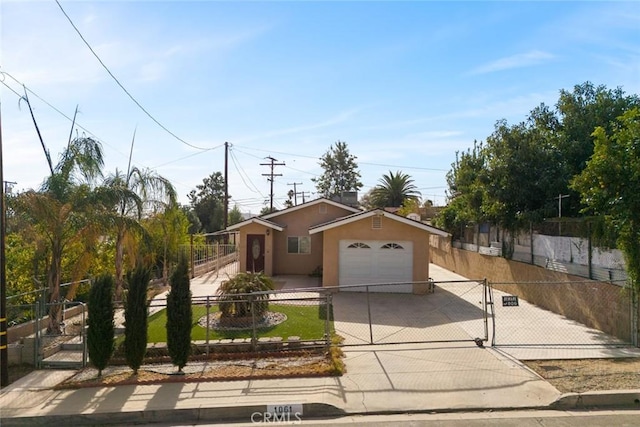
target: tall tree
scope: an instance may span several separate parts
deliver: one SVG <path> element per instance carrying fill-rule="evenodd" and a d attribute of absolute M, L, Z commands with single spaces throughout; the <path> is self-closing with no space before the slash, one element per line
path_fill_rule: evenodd
<path fill-rule="evenodd" d="M 145 242 L 149 246 L 145 260 L 155 265 L 162 273 L 163 284 L 167 284 L 169 280 L 169 272 L 171 264 L 179 259 L 180 249 L 180 245 L 185 245 L 190 243 L 188 232 L 190 224 L 185 212 L 176 205 L 172 208 L 168 208 L 163 211 L 153 214 L 142 220 L 142 224 L 149 238 Z"/>
<path fill-rule="evenodd" d="M 243 221 L 243 217 L 241 212 L 238 206 L 234 204 L 234 207 L 229 211 L 228 220 L 228 225 L 233 225 Z"/>
<path fill-rule="evenodd" d="M 487 177 L 486 173 L 487 159 L 483 144 L 475 141 L 473 148 L 461 153 L 456 153 L 456 159 L 446 177 L 448 188 L 448 203 L 436 219 L 436 224 L 451 233 L 456 237 L 461 237 L 460 232 L 468 223 L 479 223 L 486 220 L 486 215 L 483 210 L 483 202 L 485 198 Z"/>
<path fill-rule="evenodd" d="M 114 229 L 115 227 L 116 241 L 115 270 L 116 274 L 115 285 L 115 300 L 121 300 L 124 278 L 125 242 L 135 235 L 145 234 L 140 222 L 144 213 L 153 212 L 170 208 L 176 204 L 176 192 L 171 183 L 165 178 L 150 170 L 133 167 L 129 164 L 127 172 L 123 173 L 116 169 L 115 173 L 106 178 L 104 182 L 105 191 L 111 191 L 115 202 Z M 129 268 L 136 264 L 135 250 L 129 250 Z"/>
<path fill-rule="evenodd" d="M 96 193 L 95 180 L 102 175 L 103 158 L 101 144 L 92 138 L 76 138 L 71 140 L 62 153 L 59 161 L 43 184 L 39 191 L 30 190 L 21 194 L 14 200 L 16 213 L 31 222 L 40 235 L 45 237 L 46 247 L 46 272 L 50 303 L 48 333 L 59 334 L 61 317 L 60 296 L 60 287 L 62 272 L 62 262 L 65 251 L 72 244 L 80 242 L 88 247 L 92 246 L 100 236 L 103 229 L 102 215 L 104 210 Z M 90 250 L 82 255 L 89 256 Z"/>
<path fill-rule="evenodd" d="M 125 358 L 128 366 L 137 374 L 146 354 L 148 322 L 147 303 L 147 290 L 151 274 L 149 269 L 141 264 L 138 264 L 134 269 L 127 274 L 128 290 L 125 305 L 125 338 L 124 342 Z"/>
<path fill-rule="evenodd" d="M 533 120 L 510 126 L 502 120 L 497 122 L 493 133 L 488 137 L 485 152 L 487 157 L 485 190 L 486 194 L 482 206 L 488 217 L 507 230 L 514 231 L 533 220 L 539 220 L 555 214 L 556 197 L 564 187 L 560 153 L 555 149 L 552 136 L 546 134 L 538 128 Z"/>
<path fill-rule="evenodd" d="M 336 198 L 340 199 L 344 192 L 357 191 L 364 185 L 360 181 L 360 173 L 356 161 L 357 157 L 351 154 L 348 149 L 346 142 L 337 141 L 320 159 L 320 164 L 324 171 L 320 177 L 311 179 L 315 183 L 319 194 L 328 199 Z"/>
<path fill-rule="evenodd" d="M 196 186 L 196 189 L 191 191 L 188 196 L 192 208 L 199 219 L 202 226 L 200 231 L 209 233 L 218 231 L 223 228 L 225 211 L 224 213 L 225 182 L 223 176 L 219 171 L 203 179 L 203 183 Z"/>
<path fill-rule="evenodd" d="M 112 275 L 102 275 L 92 281 L 92 285 L 90 291 L 88 304 L 89 316 L 87 322 L 88 326 L 87 337 L 87 347 L 91 363 L 98 369 L 98 377 L 102 376 L 102 371 L 107 365 L 114 351 L 114 314 L 113 295 L 114 281 Z"/>
<path fill-rule="evenodd" d="M 420 197 L 420 193 L 417 189 L 410 176 L 399 171 L 394 174 L 391 170 L 388 174 L 384 174 L 380 180 L 380 184 L 374 187 L 372 194 L 372 204 L 376 207 L 382 208 L 387 207 L 401 207 L 406 200 L 414 200 L 418 201 Z"/>
<path fill-rule="evenodd" d="M 572 182 L 573 188 L 580 193 L 582 202 L 586 205 L 586 212 L 605 217 L 606 222 L 618 235 L 618 245 L 624 253 L 630 284 L 636 291 L 640 290 L 640 191 L 640 120 L 640 109 L 636 107 L 622 115 L 611 127 L 610 133 L 603 127 L 598 127 L 593 134 L 595 142 L 594 152 L 583 171 Z"/>
<path fill-rule="evenodd" d="M 179 259 L 178 264 L 171 278 L 171 290 L 167 296 L 167 320 L 166 324 L 167 334 L 167 348 L 173 364 L 177 366 L 180 373 L 186 364 L 191 350 L 191 330 L 193 325 L 192 314 L 190 283 L 188 263 L 186 256 L 182 255 Z"/>
<path fill-rule="evenodd" d="M 636 95 L 626 95 L 622 88 L 608 89 L 604 85 L 596 86 L 588 81 L 579 85 L 575 85 L 572 91 L 561 90 L 556 107 L 561 125 L 559 131 L 558 147 L 563 155 L 566 174 L 566 186 L 569 187 L 569 181 L 583 170 L 594 151 L 594 141 L 591 135 L 597 127 L 602 127 L 606 133 L 610 134 L 617 118 L 627 111 L 635 107 L 640 107 L 640 98 Z M 579 195 L 567 187 L 570 196 L 563 211 L 568 215 L 577 215 L 582 207 Z"/>

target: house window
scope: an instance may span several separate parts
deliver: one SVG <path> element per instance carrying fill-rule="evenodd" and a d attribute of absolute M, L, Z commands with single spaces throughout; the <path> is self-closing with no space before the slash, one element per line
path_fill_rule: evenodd
<path fill-rule="evenodd" d="M 287 238 L 287 253 L 292 254 L 310 254 L 310 236 L 291 237 L 291 236 Z"/>

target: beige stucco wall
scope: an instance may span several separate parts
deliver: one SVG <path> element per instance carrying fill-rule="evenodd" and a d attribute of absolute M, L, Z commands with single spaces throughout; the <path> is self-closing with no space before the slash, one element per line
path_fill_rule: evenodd
<path fill-rule="evenodd" d="M 331 221 L 348 215 L 352 213 L 337 206 L 325 203 L 319 203 L 287 213 L 286 211 L 272 220 L 280 224 L 287 224 L 283 232 L 276 232 L 274 236 L 274 253 L 278 255 L 274 256 L 274 275 L 308 275 L 323 264 L 323 240 L 321 235 L 317 234 L 309 236 L 309 227 Z M 287 240 L 290 237 L 311 236 L 311 254 L 287 254 Z M 321 205 L 326 206 L 326 212 L 321 213 Z"/>
<path fill-rule="evenodd" d="M 368 217 L 345 225 L 327 230 L 322 233 L 324 242 L 323 255 L 324 262 L 322 286 L 337 286 L 339 275 L 339 241 L 346 239 L 378 240 L 401 241 L 413 241 L 413 280 L 417 282 L 427 281 L 429 276 L 429 232 L 407 225 L 386 217 L 381 217 L 382 227 L 378 229 L 372 229 L 372 218 Z M 427 283 L 414 284 L 413 292 L 421 294 L 427 292 Z"/>
<path fill-rule="evenodd" d="M 265 274 L 270 276 L 283 275 L 309 275 L 318 267 L 322 265 L 323 247 L 323 240 L 321 235 L 311 235 L 311 254 L 287 254 L 287 236 L 309 236 L 308 227 L 328 222 L 351 214 L 354 212 L 326 203 L 317 203 L 288 212 L 284 210 L 281 214 L 270 218 L 269 220 L 284 227 L 283 231 L 277 231 L 255 223 L 251 223 L 239 229 L 240 271 L 246 271 L 246 235 L 251 234 L 260 234 L 265 235 Z M 321 213 L 320 205 L 326 206 L 326 211 Z"/>

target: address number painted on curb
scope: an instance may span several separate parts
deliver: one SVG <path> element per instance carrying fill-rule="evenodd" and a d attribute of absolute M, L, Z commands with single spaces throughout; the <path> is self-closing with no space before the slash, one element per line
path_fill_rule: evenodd
<path fill-rule="evenodd" d="M 271 404 L 267 406 L 266 412 L 269 413 L 278 415 L 285 414 L 296 414 L 300 417 L 303 413 L 303 404 Z"/>

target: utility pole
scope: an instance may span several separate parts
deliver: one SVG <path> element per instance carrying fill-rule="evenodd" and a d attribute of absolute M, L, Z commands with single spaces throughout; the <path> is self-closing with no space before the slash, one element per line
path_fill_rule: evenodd
<path fill-rule="evenodd" d="M 309 195 L 310 197 L 311 193 L 309 192 L 304 192 L 304 191 L 300 193 L 302 196 L 302 202 L 304 205 L 305 201 L 305 195 Z"/>
<path fill-rule="evenodd" d="M 559 194 L 559 196 L 555 198 L 559 199 L 558 200 L 558 208 L 559 228 L 559 238 L 561 235 L 561 227 L 562 207 L 562 199 L 567 198 L 571 195 L 565 195 Z"/>
<path fill-rule="evenodd" d="M 6 232 L 5 195 L 4 185 L 0 185 L 0 216 L 1 220 L 0 229 L 0 386 L 7 386 L 9 382 L 8 369 L 8 347 L 7 324 L 6 287 L 6 279 L 5 236 Z M 4 181 L 3 176 L 3 161 L 1 111 L 0 106 L 0 183 Z"/>
<path fill-rule="evenodd" d="M 270 181 L 270 212 L 273 212 L 273 195 L 274 197 L 273 189 L 274 177 L 278 176 L 282 176 L 282 174 L 274 174 L 274 166 L 285 166 L 284 162 L 280 163 L 276 163 L 278 160 L 270 156 L 265 158 L 270 160 L 270 163 L 262 163 L 259 165 L 266 166 L 270 166 L 270 174 L 262 174 L 262 176 L 269 176 L 268 180 Z"/>
<path fill-rule="evenodd" d="M 298 183 L 294 182 L 295 183 L 287 183 L 287 185 L 293 185 L 294 189 L 294 206 L 297 206 L 297 195 L 302 193 L 298 193 L 297 190 L 297 185 L 302 185 L 302 183 Z"/>
<path fill-rule="evenodd" d="M 228 225 L 228 166 L 228 152 L 230 144 L 225 141 L 225 150 L 224 173 L 224 192 L 225 190 L 224 199 L 224 216 L 223 225 L 225 231 Z M 225 243 L 227 243 L 227 239 L 225 234 Z"/>

